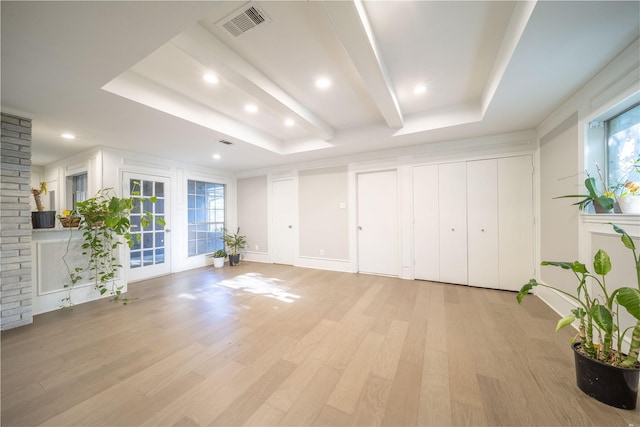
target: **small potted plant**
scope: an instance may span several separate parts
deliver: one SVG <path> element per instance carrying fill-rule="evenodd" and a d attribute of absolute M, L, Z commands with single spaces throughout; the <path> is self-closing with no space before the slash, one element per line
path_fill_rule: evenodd
<path fill-rule="evenodd" d="M 622 194 L 618 198 L 618 200 L 622 213 L 627 214 L 640 214 L 640 182 L 628 181 L 624 185 Z"/>
<path fill-rule="evenodd" d="M 224 249 L 220 249 L 216 251 L 211 255 L 213 259 L 213 264 L 214 268 L 219 268 L 224 267 L 225 258 L 227 257 L 227 253 Z"/>
<path fill-rule="evenodd" d="M 37 211 L 32 211 L 32 226 L 34 229 L 49 228 L 53 228 L 55 225 L 55 211 L 46 211 L 41 199 L 41 194 L 47 194 L 47 190 L 46 181 L 41 181 L 39 189 L 31 188 L 31 192 L 35 201 Z"/>
<path fill-rule="evenodd" d="M 245 248 L 246 244 L 246 236 L 240 235 L 240 228 L 238 227 L 236 233 L 230 233 L 224 228 L 224 234 L 222 238 L 229 252 L 229 260 L 230 266 L 234 266 L 239 263 L 240 255 L 239 250 Z"/>
<path fill-rule="evenodd" d="M 63 210 L 59 216 L 58 217 L 62 226 L 65 228 L 73 228 L 78 227 L 81 218 L 78 216 L 71 215 L 71 211 L 69 210 Z"/>
<path fill-rule="evenodd" d="M 588 270 L 586 265 L 577 261 L 569 262 L 543 261 L 542 265 L 556 266 L 572 272 L 578 281 L 575 293 L 570 293 L 532 279 L 522 287 L 516 299 L 520 305 L 532 289 L 538 286 L 549 288 L 567 297 L 574 303 L 576 308 L 567 316 L 558 321 L 556 331 L 572 324 L 577 320 L 579 324 L 578 333 L 573 344 L 577 385 L 584 392 L 602 402 L 615 407 L 626 409 L 634 409 L 636 405 L 640 372 L 638 358 L 640 351 L 640 257 L 637 252 L 633 239 L 621 228 L 612 224 L 615 231 L 620 234 L 623 245 L 632 252 L 637 282 L 636 288 L 625 286 L 613 288 L 610 283 L 605 286 L 605 277 L 611 269 L 611 261 L 604 249 L 596 252 L 593 263 L 593 274 Z M 635 324 L 625 327 L 620 325 L 621 308 L 625 309 L 635 320 Z M 627 354 L 621 349 L 626 335 L 632 336 Z M 593 283 L 594 289 L 589 286 L 589 282 Z"/>

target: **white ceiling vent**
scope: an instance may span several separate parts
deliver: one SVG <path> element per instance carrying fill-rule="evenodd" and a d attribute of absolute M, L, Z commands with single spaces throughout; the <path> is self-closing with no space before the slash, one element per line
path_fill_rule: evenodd
<path fill-rule="evenodd" d="M 217 25 L 225 30 L 234 37 L 237 37 L 249 30 L 263 23 L 270 21 L 266 14 L 253 2 L 250 2 L 218 22 Z"/>

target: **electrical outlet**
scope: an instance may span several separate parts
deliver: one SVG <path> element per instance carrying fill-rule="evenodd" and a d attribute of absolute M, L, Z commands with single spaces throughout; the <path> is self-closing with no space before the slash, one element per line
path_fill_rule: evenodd
<path fill-rule="evenodd" d="M 320 256 L 324 256 L 325 254 L 325 253 L 324 249 L 320 249 Z"/>
<path fill-rule="evenodd" d="M 255 245 L 255 250 L 258 251 L 259 251 L 259 245 Z"/>

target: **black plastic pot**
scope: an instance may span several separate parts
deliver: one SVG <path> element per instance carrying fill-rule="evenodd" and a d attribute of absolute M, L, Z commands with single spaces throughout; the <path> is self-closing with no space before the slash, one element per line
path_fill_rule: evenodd
<path fill-rule="evenodd" d="M 609 365 L 589 357 L 579 351 L 580 343 L 574 343 L 572 347 L 574 351 L 576 377 L 577 385 L 583 392 L 601 402 L 614 407 L 624 409 L 635 409 L 637 400 L 638 390 L 638 386 L 640 378 L 640 368 L 625 368 Z"/>
<path fill-rule="evenodd" d="M 239 264 L 240 256 L 240 254 L 232 255 L 230 253 L 229 258 L 229 260 L 230 266 L 234 266 Z"/>
<path fill-rule="evenodd" d="M 51 228 L 55 228 L 56 211 L 32 211 L 32 229 Z"/>

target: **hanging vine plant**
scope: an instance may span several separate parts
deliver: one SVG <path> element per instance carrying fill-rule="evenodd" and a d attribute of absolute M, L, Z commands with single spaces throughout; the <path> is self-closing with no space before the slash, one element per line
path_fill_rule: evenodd
<path fill-rule="evenodd" d="M 131 224 L 130 215 L 134 212 L 140 212 L 146 201 L 156 203 L 156 197 L 140 198 L 139 182 L 134 182 L 134 187 L 131 192 L 131 197 L 122 198 L 117 196 L 113 188 L 106 188 L 101 190 L 94 196 L 82 202 L 77 202 L 69 215 L 80 217 L 77 230 L 82 233 L 82 255 L 86 257 L 87 261 L 86 265 L 72 268 L 66 258 L 70 256 L 70 246 L 74 232 L 70 231 L 66 251 L 62 258 L 69 275 L 70 283 L 65 285 L 68 290 L 67 296 L 62 300 L 62 307 L 73 306 L 71 293 L 75 286 L 84 280 L 91 281 L 98 292 L 102 295 L 109 293 L 113 300 L 119 300 L 126 304 L 132 300 L 122 296 L 123 285 L 117 285 L 118 271 L 124 266 L 119 262 L 117 254 L 118 249 L 125 241 L 130 248 L 140 240 L 140 233 L 133 235 L 130 231 Z M 141 214 L 140 224 L 143 229 L 155 221 L 152 212 L 146 211 Z M 165 226 L 163 218 L 155 218 L 156 223 Z"/>

